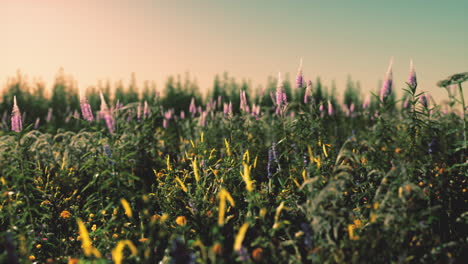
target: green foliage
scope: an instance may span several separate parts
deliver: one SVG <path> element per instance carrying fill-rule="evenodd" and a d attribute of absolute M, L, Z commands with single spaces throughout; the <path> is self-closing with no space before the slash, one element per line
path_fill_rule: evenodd
<path fill-rule="evenodd" d="M 466 259 L 468 220 L 466 188 L 467 168 L 459 148 L 463 139 L 463 118 L 453 113 L 444 114 L 438 105 L 423 106 L 415 87 L 407 87 L 410 108 L 399 109 L 394 98 L 381 103 L 376 97 L 368 110 L 357 106 L 355 112 L 346 115 L 341 104 L 361 106 L 360 86 L 350 80 L 342 103 L 333 93 L 329 94 L 318 79 L 314 84 L 311 104 L 303 104 L 301 96 L 292 96 L 289 81 L 284 82 L 289 103 L 285 115 L 277 115 L 269 93 L 275 93 L 275 78 L 270 78 L 263 94 L 254 94 L 247 82 L 238 83 L 226 74 L 215 79 L 213 92 L 207 102 L 221 97 L 221 104 L 207 110 L 194 80 L 170 77 L 161 96 L 156 97 L 156 86 L 146 83 L 140 98 L 134 76 L 128 89 L 120 83 L 112 96 L 110 84 L 86 91 L 95 116 L 100 103 L 99 88 L 111 107 L 119 100 L 125 106 L 112 110 L 116 128 L 110 135 L 103 121 L 88 122 L 79 118 L 65 119 L 79 109 L 77 90 L 62 79 L 57 80 L 51 97 L 47 97 L 42 85 L 32 89 L 19 75 L 4 93 L 2 110 L 10 113 L 14 94 L 22 111 L 27 113 L 22 133 L 11 132 L 6 123 L 0 133 L 0 262 L 13 263 L 16 257 L 21 263 L 54 261 L 60 263 L 81 259 L 83 263 L 109 263 L 120 240 L 136 246 L 136 254 L 125 248 L 123 254 L 126 263 L 188 263 L 228 263 L 245 261 L 249 263 L 381 263 L 451 262 Z M 258 103 L 262 106 L 260 116 L 239 112 L 239 93 L 245 89 L 249 104 Z M 85 237 L 78 232 L 77 218 L 84 222 L 92 245 L 102 256 L 85 255 Z M 53 120 L 33 129 L 36 115 L 42 119 L 50 106 L 53 110 Z M 137 119 L 137 109 L 143 100 L 149 103 L 151 114 Z M 196 113 L 193 117 L 187 112 L 192 96 L 206 114 Z M 222 103 L 233 102 L 235 114 L 231 116 L 223 113 Z M 330 100 L 336 112 L 332 116 L 319 108 Z M 170 118 L 164 115 L 172 108 L 175 113 Z M 248 225 L 243 240 L 238 234 Z M 130 204 L 130 216 L 122 198 Z M 180 116 L 180 110 L 186 111 L 186 118 Z M 240 240 L 240 250 L 233 249 Z"/>

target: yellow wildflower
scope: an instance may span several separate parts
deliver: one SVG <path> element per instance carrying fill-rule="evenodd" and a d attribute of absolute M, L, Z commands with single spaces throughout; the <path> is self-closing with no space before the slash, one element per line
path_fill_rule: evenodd
<path fill-rule="evenodd" d="M 92 246 L 92 242 L 89 236 L 89 234 L 86 228 L 86 227 L 81 219 L 77 219 L 77 221 L 79 229 L 79 233 L 82 243 L 82 247 L 85 255 L 88 256 L 93 255 L 98 258 L 102 258 L 100 253 L 96 248 Z"/>
<path fill-rule="evenodd" d="M 121 264 L 123 259 L 123 250 L 125 246 L 128 246 L 130 249 L 133 256 L 136 256 L 137 254 L 137 250 L 133 243 L 129 240 L 121 240 L 123 241 L 119 241 L 117 245 L 112 251 L 112 259 L 113 259 L 115 264 Z"/>
<path fill-rule="evenodd" d="M 238 233 L 236 237 L 235 238 L 234 246 L 233 247 L 234 251 L 238 251 L 241 249 L 243 240 L 244 240 L 246 232 L 249 226 L 249 224 L 248 223 L 244 223 L 240 228 Z"/>
<path fill-rule="evenodd" d="M 221 189 L 218 195 L 218 197 L 220 201 L 219 207 L 218 224 L 220 226 L 224 225 L 224 219 L 226 207 L 226 199 L 232 205 L 230 206 L 235 206 L 234 200 L 233 199 L 229 192 L 223 188 L 224 189 Z"/>
<path fill-rule="evenodd" d="M 243 179 L 246 184 L 246 189 L 250 192 L 254 191 L 253 190 L 253 182 L 250 177 L 250 174 L 251 166 L 244 162 L 243 165 L 243 174 L 241 171 L 241 175 Z M 247 151 L 246 153 L 248 153 Z"/>
<path fill-rule="evenodd" d="M 132 212 L 129 202 L 125 199 L 123 198 L 120 200 L 123 207 L 125 211 L 125 215 L 129 216 L 127 217 L 132 217 Z"/>
<path fill-rule="evenodd" d="M 348 224 L 348 232 L 350 240 L 357 240 L 360 238 L 354 234 L 354 231 L 356 227 L 354 224 L 350 224 L 349 226 Z"/>

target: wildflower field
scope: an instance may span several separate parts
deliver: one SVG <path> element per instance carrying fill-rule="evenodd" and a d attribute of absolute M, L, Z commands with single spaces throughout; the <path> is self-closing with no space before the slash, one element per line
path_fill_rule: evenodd
<path fill-rule="evenodd" d="M 460 263 L 468 257 L 467 157 L 466 144 L 466 108 L 462 90 L 468 73 L 456 74 L 438 83 L 441 89 L 447 89 L 447 97 L 434 100 L 417 85 L 416 75 L 411 65 L 407 83 L 393 83 L 391 64 L 380 90 L 374 94 L 361 94 L 358 84 L 350 80 L 343 95 L 325 88 L 318 79 L 306 82 L 300 69 L 294 81 L 271 78 L 264 89 L 254 90 L 246 83 L 238 83 L 226 75 L 215 79 L 213 89 L 204 98 L 190 79 L 170 78 L 160 94 L 149 82 L 139 92 L 134 81 L 128 87 L 118 84 L 113 94 L 109 84 L 80 93 L 73 83 L 62 75 L 58 76 L 50 96 L 46 95 L 44 85 L 27 83 L 20 74 L 8 82 L 0 108 L 3 115 L 0 136 L 0 263 L 383 263 Z M 395 97 L 395 89 L 402 94 L 402 98 Z"/>

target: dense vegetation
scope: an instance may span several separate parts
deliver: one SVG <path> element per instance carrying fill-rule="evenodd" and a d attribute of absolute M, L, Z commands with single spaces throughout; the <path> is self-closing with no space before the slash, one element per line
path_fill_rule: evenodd
<path fill-rule="evenodd" d="M 4 94 L 0 110 L 3 114 L 0 137 L 0 263 L 7 263 L 106 263 L 110 261 L 132 263 L 225 263 L 239 261 L 262 263 L 420 263 L 450 263 L 466 259 L 468 220 L 467 193 L 466 118 L 461 84 L 466 78 L 450 78 L 442 84 L 449 93 L 449 105 L 438 105 L 418 88 L 413 70 L 404 88 L 404 97 L 397 101 L 393 91 L 390 68 L 379 95 L 361 95 L 359 85 L 350 80 L 341 100 L 334 90 L 323 87 L 319 79 L 306 83 L 300 70 L 295 84 L 270 78 L 265 89 L 254 92 L 246 82 L 240 84 L 226 75 L 216 78 L 211 93 L 203 100 L 195 83 L 188 79 L 170 78 L 161 94 L 148 82 L 139 94 L 135 80 L 126 88 L 118 83 L 111 97 L 111 84 L 97 86 L 80 97 L 78 90 L 63 74 L 59 75 L 49 96 L 41 84 L 31 86 L 19 75 L 11 80 Z"/>

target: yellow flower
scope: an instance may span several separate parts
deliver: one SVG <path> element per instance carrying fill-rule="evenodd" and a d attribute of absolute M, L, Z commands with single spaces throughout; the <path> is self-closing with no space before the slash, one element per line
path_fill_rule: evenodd
<path fill-rule="evenodd" d="M 64 210 L 60 213 L 60 217 L 63 218 L 68 218 L 72 215 L 71 214 L 69 211 L 65 210 Z"/>
<path fill-rule="evenodd" d="M 130 205 L 126 199 L 123 198 L 120 200 L 123 207 L 125 211 L 125 213 L 128 217 L 132 217 L 132 211 Z"/>
<path fill-rule="evenodd" d="M 92 224 L 94 225 L 91 227 L 91 229 L 93 232 L 96 231 L 97 227 L 96 224 Z"/>
<path fill-rule="evenodd" d="M 128 246 L 130 249 L 133 256 L 136 256 L 137 254 L 137 250 L 133 243 L 129 240 L 121 240 L 123 241 L 119 241 L 117 245 L 112 251 L 112 259 L 113 259 L 115 264 L 121 264 L 123 259 L 123 250 L 125 246 Z"/>
<path fill-rule="evenodd" d="M 233 199 L 229 192 L 223 188 L 224 189 L 221 189 L 218 195 L 220 202 L 219 206 L 218 225 L 220 226 L 224 225 L 224 218 L 226 207 L 226 200 L 233 206 L 235 206 L 234 200 Z"/>
<path fill-rule="evenodd" d="M 354 219 L 354 224 L 356 228 L 361 228 L 363 225 L 361 220 L 357 219 L 355 221 Z"/>
<path fill-rule="evenodd" d="M 251 166 L 244 162 L 243 163 L 243 174 L 241 171 L 241 175 L 243 179 L 246 184 L 246 189 L 250 192 L 254 191 L 253 190 L 253 182 L 250 177 L 250 174 Z M 248 153 L 247 151 L 246 153 Z"/>
<path fill-rule="evenodd" d="M 30 255 L 29 258 L 29 260 L 34 261 L 36 259 L 34 255 Z"/>
<path fill-rule="evenodd" d="M 82 247 L 85 255 L 88 256 L 93 255 L 98 258 L 102 258 L 100 253 L 96 248 L 92 246 L 92 242 L 89 236 L 89 234 L 86 228 L 86 227 L 81 219 L 77 219 L 77 221 L 79 228 L 79 234 L 81 238 L 82 243 Z"/>
<path fill-rule="evenodd" d="M 196 158 L 192 160 L 192 167 L 193 169 L 196 182 L 198 182 L 200 178 L 199 176 L 199 172 L 197 163 Z"/>
<path fill-rule="evenodd" d="M 41 206 L 49 204 L 50 204 L 52 203 L 48 200 L 43 200 L 45 201 L 41 202 L 40 206 L 41 204 Z"/>
<path fill-rule="evenodd" d="M 354 224 L 350 224 L 349 226 L 348 224 L 348 231 L 350 240 L 358 240 L 359 238 L 359 236 L 356 236 L 354 233 L 354 231 L 356 227 Z"/>
<path fill-rule="evenodd" d="M 185 216 L 178 216 L 175 221 L 176 221 L 176 223 L 180 226 L 185 226 L 187 222 L 187 221 Z"/>
<path fill-rule="evenodd" d="M 41 244 L 37 244 L 36 247 L 38 249 L 39 249 L 43 246 Z"/>
<path fill-rule="evenodd" d="M 233 247 L 234 251 L 238 251 L 241 249 L 243 240 L 244 240 L 246 232 L 249 226 L 249 224 L 248 223 L 244 223 L 240 228 L 238 233 L 235 239 L 234 245 Z"/>

